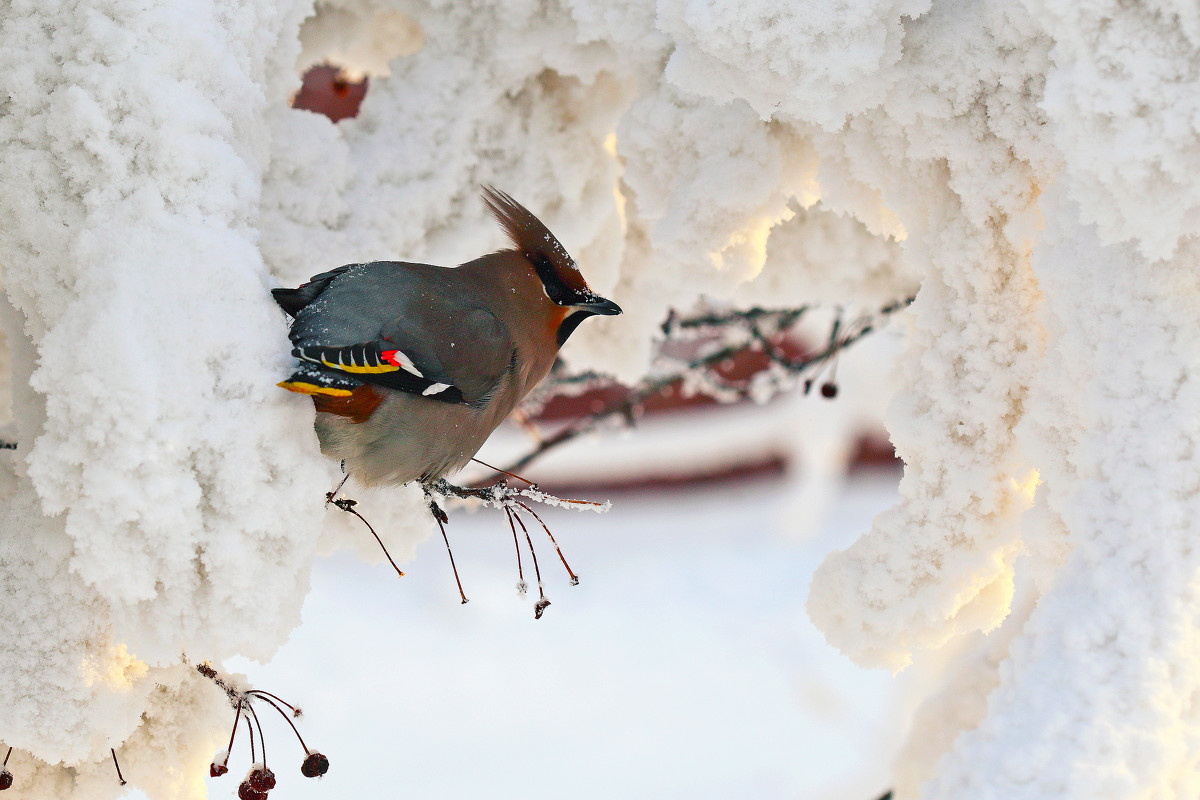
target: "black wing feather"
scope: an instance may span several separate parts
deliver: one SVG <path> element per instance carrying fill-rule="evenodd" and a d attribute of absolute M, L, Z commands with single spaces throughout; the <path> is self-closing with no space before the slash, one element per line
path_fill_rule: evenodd
<path fill-rule="evenodd" d="M 381 348 L 379 341 L 339 347 L 310 346 L 293 348 L 292 355 L 311 368 L 321 371 L 345 376 L 357 381 L 415 394 L 450 403 L 465 403 L 462 393 L 457 387 L 435 381 L 412 370 L 392 364 L 383 354 L 391 352 L 396 348 Z"/>
<path fill-rule="evenodd" d="M 334 270 L 313 276 L 309 281 L 294 289 L 283 288 L 283 287 L 272 289 L 272 294 L 277 303 L 285 312 L 294 317 L 328 287 L 331 282 L 355 265 L 345 265 Z"/>

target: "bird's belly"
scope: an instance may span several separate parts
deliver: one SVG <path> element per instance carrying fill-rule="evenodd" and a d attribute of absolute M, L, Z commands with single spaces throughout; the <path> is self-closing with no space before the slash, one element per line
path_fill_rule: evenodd
<path fill-rule="evenodd" d="M 495 409 L 477 409 L 466 405 L 446 403 L 404 393 L 390 391 L 369 419 L 357 424 L 346 417 L 318 412 L 315 425 L 323 454 L 337 460 L 345 460 L 345 471 L 362 485 L 401 484 L 416 480 L 430 480 L 455 472 L 467 463 L 503 418 L 491 419 Z"/>

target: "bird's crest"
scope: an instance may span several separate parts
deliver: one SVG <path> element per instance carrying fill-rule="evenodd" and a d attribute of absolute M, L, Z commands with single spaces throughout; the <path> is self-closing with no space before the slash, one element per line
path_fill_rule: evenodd
<path fill-rule="evenodd" d="M 523 254 L 534 266 L 552 300 L 565 304 L 569 298 L 592 295 L 575 262 L 551 231 L 531 212 L 506 193 L 486 185 L 483 189 L 484 200 L 489 210 L 503 228 L 513 243 L 515 250 Z M 555 296 L 558 292 L 564 294 L 561 299 Z"/>

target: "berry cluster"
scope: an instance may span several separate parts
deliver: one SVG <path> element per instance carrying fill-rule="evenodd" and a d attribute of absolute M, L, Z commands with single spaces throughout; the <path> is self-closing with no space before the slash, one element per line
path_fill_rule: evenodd
<path fill-rule="evenodd" d="M 301 710 L 269 692 L 257 689 L 240 690 L 219 676 L 215 669 L 206 663 L 197 666 L 197 670 L 225 691 L 235 709 L 235 717 L 228 747 L 215 755 L 210 766 L 210 777 L 219 777 L 229 772 L 228 762 L 240 721 L 245 720 L 250 746 L 251 767 L 237 789 L 240 800 L 267 800 L 268 792 L 276 786 L 276 775 L 267 765 L 265 737 L 253 701 L 263 702 L 276 710 L 291 727 L 306 755 L 301 767 L 301 773 L 306 777 L 321 777 L 329 770 L 329 759 L 318 751 L 309 750 L 292 720 L 302 715 Z M 256 728 L 258 732 L 258 747 L 255 743 Z M 262 758 L 258 760 L 260 750 Z"/>
<path fill-rule="evenodd" d="M 238 796 L 241 800 L 265 800 L 270 789 L 274 788 L 276 781 L 274 773 L 262 764 L 254 764 L 239 787 Z"/>

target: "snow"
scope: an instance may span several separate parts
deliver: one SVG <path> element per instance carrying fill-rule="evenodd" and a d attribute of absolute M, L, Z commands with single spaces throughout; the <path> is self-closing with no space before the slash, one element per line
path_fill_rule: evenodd
<path fill-rule="evenodd" d="M 915 674 L 900 678 L 851 666 L 827 645 L 803 615 L 804 582 L 826 549 L 847 540 L 896 494 L 894 473 L 860 479 L 836 494 L 832 518 L 805 542 L 791 538 L 782 512 L 791 497 L 787 483 L 675 494 L 649 500 L 623 496 L 603 518 L 550 508 L 543 514 L 582 581 L 573 588 L 543 533 L 531 526 L 551 607 L 535 622 L 532 597 L 520 598 L 512 589 L 516 568 L 508 526 L 499 510 L 452 514 L 447 529 L 470 604 L 461 606 L 440 536 L 423 543 L 404 580 L 345 556 L 318 561 L 302 624 L 270 664 L 230 663 L 257 685 L 305 707 L 300 729 L 307 743 L 330 757 L 330 772 L 319 784 L 299 777 L 300 748 L 280 720 L 263 720 L 279 791 L 295 798 L 373 796 L 387 785 L 416 797 L 726 798 L 733 796 L 876 799 L 886 787 L 889 757 L 902 740 L 907 708 L 925 687 Z M 248 744 L 238 739 L 231 774 L 249 759 Z M 224 796 L 231 785 L 228 776 L 209 781 L 211 796 Z"/>
<path fill-rule="evenodd" d="M 109 747 L 145 741 L 129 759 L 198 766 L 212 748 L 210 713 L 189 710 L 204 689 L 178 661 L 185 650 L 219 660 L 237 652 L 267 657 L 297 622 L 321 528 L 323 494 L 335 471 L 313 457 L 310 411 L 284 400 L 272 384 L 288 367 L 278 342 L 283 323 L 269 298 L 256 227 L 262 170 L 268 149 L 262 121 L 268 89 L 289 84 L 298 9 L 103 2 L 67 10 L 20 3 L 5 14 L 3 58 L 6 113 L 0 117 L 0 170 L 10 188 L 1 200 L 6 336 L 11 352 L 18 455 L 6 456 L 0 566 L 6 635 L 0 725 L 5 740 L 49 763 L 83 764 L 101 771 Z M 195 777 L 169 790 L 166 777 L 144 781 L 161 796 L 199 791 Z"/>
<path fill-rule="evenodd" d="M 1043 105 L 1057 150 L 1062 154 L 1069 195 L 1079 204 L 1081 221 L 1096 224 L 1100 240 L 1106 244 L 1134 239 L 1143 256 L 1153 260 L 1171 257 L 1183 238 L 1194 235 L 1200 223 L 1200 188 L 1194 178 L 1200 165 L 1200 154 L 1195 145 L 1200 99 L 1195 90 L 1200 32 L 1200 12 L 1190 3 L 1157 2 L 1126 9 L 1119 1 L 1084 4 L 1052 1 L 1027 3 L 1055 42 L 1050 54 L 1057 68 L 1047 75 Z"/>
<path fill-rule="evenodd" d="M 1196 691 L 1196 558 L 1194 540 L 1200 472 L 1192 461 L 1200 430 L 1196 415 L 1200 309 L 1195 278 L 1200 252 L 1193 243 L 1168 261 L 1148 262 L 1134 244 L 1105 247 L 1061 189 L 1042 198 L 1051 223 L 1034 255 L 1046 297 L 1045 314 L 1051 342 L 1046 364 L 1033 383 L 1030 411 L 1018 433 L 1039 458 L 1046 487 L 1046 512 L 1028 534 L 1032 551 L 1059 567 L 1045 582 L 990 699 L 992 713 L 959 740 L 926 794 L 931 797 L 1036 797 L 1051 791 L 1061 796 L 1191 796 L 1200 790 L 1200 755 L 1191 746 L 1199 719 L 1189 701 Z M 1027 764 L 1012 764 L 1012 752 L 1028 741 L 1045 742 Z M 1091 275 L 1084 289 L 1072 277 L 1083 268 Z"/>
<path fill-rule="evenodd" d="M 85 0 L 58 6 L 15 0 L 0 26 L 0 263 L 0 437 L 20 444 L 0 452 L 1 725 L 41 796 L 110 796 L 108 747 L 152 797 L 201 797 L 200 775 L 223 734 L 207 687 L 179 658 L 271 658 L 298 622 L 316 556 L 345 548 L 380 559 L 348 517 L 322 507 L 338 470 L 318 456 L 308 404 L 273 387 L 290 366 L 282 319 L 267 290 L 342 264 L 390 257 L 458 264 L 502 243 L 477 196 L 480 184 L 498 185 L 543 216 L 599 292 L 627 311 L 584 326 L 563 351 L 570 364 L 634 380 L 647 370 L 664 313 L 701 297 L 786 306 L 818 300 L 865 309 L 916 293 L 886 425 L 906 466 L 898 501 L 817 568 L 806 608 L 828 640 L 860 664 L 899 669 L 940 649 L 970 652 L 923 714 L 947 720 L 944 736 L 915 735 L 897 769 L 897 797 L 1192 797 L 1200 750 L 1195 733 L 1196 616 L 1197 422 L 1200 12 L 1189 2 L 868 0 L 798 6 L 759 0 L 425 2 L 421 0 L 323 0 L 319 3 Z M 812 477 L 785 506 L 803 528 L 803 498 L 834 482 L 863 409 L 792 416 L 785 441 L 801 442 Z M 287 106 L 301 68 L 329 57 L 372 77 L 360 117 L 338 123 Z M 394 555 L 406 560 L 430 530 L 418 490 L 359 494 Z M 565 617 L 562 591 L 546 620 Z"/>
<path fill-rule="evenodd" d="M 539 491 L 530 487 L 520 491 L 520 495 L 528 498 L 542 505 L 580 511 L 589 511 L 599 514 L 607 513 L 612 507 L 611 501 L 607 500 L 601 502 L 587 501 L 578 501 L 566 498 L 562 498 Z"/>

